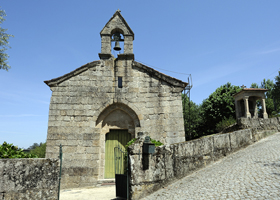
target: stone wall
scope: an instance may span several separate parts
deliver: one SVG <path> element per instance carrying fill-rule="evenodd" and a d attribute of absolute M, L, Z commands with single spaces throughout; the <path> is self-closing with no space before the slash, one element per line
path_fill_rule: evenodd
<path fill-rule="evenodd" d="M 259 118 L 255 119 L 251 118 L 239 118 L 237 121 L 237 123 L 240 129 L 252 128 L 257 130 L 255 131 L 270 130 L 279 130 L 280 128 L 280 123 L 279 125 L 280 118 L 266 118 L 268 119 Z"/>
<path fill-rule="evenodd" d="M 132 199 L 139 199 L 157 190 L 167 184 L 168 184 L 210 164 L 222 158 L 263 138 L 280 130 L 280 118 L 273 118 L 271 119 L 245 119 L 239 120 L 239 126 L 248 129 L 245 129 L 229 133 L 213 135 L 190 141 L 169 145 L 164 145 L 156 148 L 155 153 L 149 156 L 147 161 L 144 155 L 142 155 L 142 148 L 144 137 L 138 139 L 134 144 L 130 146 L 130 159 L 131 167 L 130 165 L 131 177 L 130 190 Z M 143 171 L 143 163 L 145 166 L 148 162 L 149 168 Z"/>
<path fill-rule="evenodd" d="M 0 159 L 0 200 L 19 200 L 23 199 L 34 200 L 44 199 L 45 200 L 53 200 L 57 199 L 59 170 L 59 159 L 35 159 Z"/>

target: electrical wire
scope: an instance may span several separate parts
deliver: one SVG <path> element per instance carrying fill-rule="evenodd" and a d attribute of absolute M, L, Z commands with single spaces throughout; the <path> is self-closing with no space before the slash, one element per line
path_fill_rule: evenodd
<path fill-rule="evenodd" d="M 278 71 L 280 71 L 280 69 L 278 69 L 272 73 L 268 76 L 266 78 L 270 77 L 271 75 Z"/>
<path fill-rule="evenodd" d="M 173 73 L 181 74 L 186 75 L 191 75 L 189 74 L 178 72 L 172 71 L 160 68 L 150 65 L 139 60 L 134 59 L 138 62 L 140 62 L 144 64 L 153 68 L 159 69 L 165 71 Z"/>

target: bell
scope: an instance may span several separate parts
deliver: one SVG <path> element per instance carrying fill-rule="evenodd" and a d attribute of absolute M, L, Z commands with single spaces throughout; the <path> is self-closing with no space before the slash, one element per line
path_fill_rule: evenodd
<path fill-rule="evenodd" d="M 113 49 L 116 51 L 120 51 L 121 49 L 119 42 L 120 41 L 116 41 L 115 43 L 115 47 Z"/>

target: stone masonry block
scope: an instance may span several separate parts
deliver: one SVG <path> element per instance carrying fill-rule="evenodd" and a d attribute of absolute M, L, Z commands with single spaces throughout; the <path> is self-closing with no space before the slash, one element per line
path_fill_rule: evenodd
<path fill-rule="evenodd" d="M 206 137 L 202 138 L 198 140 L 193 140 L 194 148 L 194 155 L 208 155 L 212 154 L 214 149 L 213 144 L 213 138 L 211 137 Z"/>
<path fill-rule="evenodd" d="M 230 152 L 231 151 L 230 140 L 229 134 L 222 134 L 220 135 L 215 135 L 213 136 L 214 146 L 214 151 L 215 159 L 217 159 L 224 156 L 228 155 Z"/>
<path fill-rule="evenodd" d="M 234 152 L 235 151 L 243 147 L 249 146 L 248 145 L 253 143 L 253 139 L 251 129 L 246 129 L 244 130 L 237 131 L 235 132 L 229 133 L 230 137 L 231 148 Z"/>

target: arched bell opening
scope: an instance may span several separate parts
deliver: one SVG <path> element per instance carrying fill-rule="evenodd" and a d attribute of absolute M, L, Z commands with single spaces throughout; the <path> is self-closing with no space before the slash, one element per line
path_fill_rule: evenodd
<path fill-rule="evenodd" d="M 117 28 L 118 29 L 114 29 L 111 34 L 111 53 L 115 55 L 116 53 L 119 54 L 124 53 L 124 37 L 123 32 L 122 30 Z"/>

